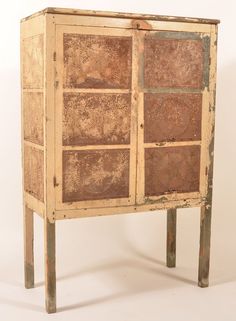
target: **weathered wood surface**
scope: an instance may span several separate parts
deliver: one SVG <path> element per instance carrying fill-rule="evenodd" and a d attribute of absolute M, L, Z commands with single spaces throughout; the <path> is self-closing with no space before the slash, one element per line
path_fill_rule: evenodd
<path fill-rule="evenodd" d="M 206 163 L 206 169 L 205 174 L 206 178 L 205 183 L 206 199 L 204 203 L 201 208 L 200 238 L 199 260 L 198 283 L 200 287 L 207 287 L 209 284 L 210 253 L 211 229 L 212 204 L 213 186 L 213 173 L 214 151 L 215 122 L 216 86 L 216 65 L 217 43 L 217 27 L 213 27 L 211 34 L 211 47 L 210 51 L 211 55 L 209 90 L 210 97 L 209 98 L 209 106 L 208 104 L 209 111 L 207 119 L 208 123 L 208 134 L 206 138 L 205 144 L 207 152 Z"/>
<path fill-rule="evenodd" d="M 52 313 L 56 312 L 56 255 L 55 251 L 56 251 L 55 228 L 55 223 L 50 223 L 47 217 L 44 220 L 44 230 L 45 248 L 44 253 L 45 251 L 45 299 L 46 309 L 48 313 Z"/>
<path fill-rule="evenodd" d="M 33 211 L 26 206 L 24 204 L 24 266 L 25 284 L 25 288 L 29 289 L 34 287 L 34 226 Z"/>
<path fill-rule="evenodd" d="M 172 209 L 167 210 L 167 242 L 166 257 L 166 261 L 167 267 L 175 267 L 176 265 L 176 228 L 177 214 L 177 210 L 172 208 Z"/>
<path fill-rule="evenodd" d="M 126 18 L 152 20 L 156 20 L 174 22 L 180 22 L 208 24 L 218 24 L 220 21 L 216 19 L 198 18 L 188 17 L 166 16 L 162 15 L 144 14 L 136 13 L 114 12 L 108 11 L 86 10 L 73 9 L 65 8 L 61 8 L 49 7 L 23 19 L 20 21 L 24 21 L 28 19 L 33 18 L 39 15 L 48 13 L 53 14 L 77 15 L 84 16 L 82 15 L 89 16 L 113 17 L 116 18 Z"/>
<path fill-rule="evenodd" d="M 21 32 L 22 105 L 23 132 L 22 138 L 24 173 L 25 285 L 28 289 L 34 285 L 33 238 L 33 211 L 38 212 L 44 220 L 45 244 L 45 274 L 46 308 L 49 313 L 56 312 L 55 224 L 55 220 L 104 215 L 131 213 L 146 211 L 167 210 L 167 266 L 175 266 L 176 254 L 176 208 L 201 207 L 201 225 L 198 286 L 207 287 L 209 274 L 210 239 L 212 196 L 215 89 L 217 20 L 172 17 L 66 9 L 47 8 L 40 13 L 22 20 Z M 34 119 L 30 122 L 30 113 L 34 114 Z"/>
<path fill-rule="evenodd" d="M 210 200 L 209 200 L 201 207 L 200 224 L 200 239 L 199 260 L 198 281 L 198 285 L 201 287 L 208 287 L 209 283 L 209 279 L 210 257 L 210 251 L 211 229 L 211 217 L 212 205 Z"/>
<path fill-rule="evenodd" d="M 150 201 L 145 204 L 142 204 L 134 206 L 122 206 L 93 208 L 87 208 L 73 209 L 69 208 L 57 210 L 56 209 L 55 214 L 56 220 L 70 219 L 79 218 L 84 218 L 89 217 L 110 215 L 125 214 L 131 213 L 152 212 L 156 212 L 160 210 L 166 210 L 174 207 L 177 208 L 188 208 L 199 207 L 204 203 L 204 199 L 198 198 L 200 197 L 194 198 L 189 198 L 176 200 L 174 197 L 173 200 L 165 200 L 165 197 L 161 196 L 159 200 L 154 201 Z M 182 194 L 183 196 L 187 197 L 187 194 Z"/>

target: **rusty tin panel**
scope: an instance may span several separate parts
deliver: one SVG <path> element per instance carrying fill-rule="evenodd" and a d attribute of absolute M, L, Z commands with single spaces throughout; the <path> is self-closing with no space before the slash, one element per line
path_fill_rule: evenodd
<path fill-rule="evenodd" d="M 68 151 L 63 151 L 63 202 L 105 199 L 116 198 L 129 197 L 129 161 L 130 153 L 128 149 L 115 149 L 113 150 L 96 150 Z"/>
<path fill-rule="evenodd" d="M 147 88 L 155 88 L 159 87 L 172 88 L 202 88 L 203 84 L 204 49 L 204 42 L 200 39 L 178 39 L 153 36 L 149 35 L 145 37 L 144 46 L 144 86 Z"/>
<path fill-rule="evenodd" d="M 23 99 L 24 121 L 24 139 L 32 142 L 38 144 L 43 145 L 44 140 L 43 119 L 43 93 L 31 92 L 24 92 L 23 95 Z"/>
<path fill-rule="evenodd" d="M 131 83 L 132 37 L 91 35 L 69 34 L 65 33 L 63 42 L 64 50 L 64 88 L 131 88 Z"/>
<path fill-rule="evenodd" d="M 182 193 L 187 192 L 195 192 L 199 191 L 200 165 L 200 146 L 186 146 L 182 147 L 173 147 L 151 148 L 145 148 L 145 196 L 156 196 L 174 192 Z"/>
<path fill-rule="evenodd" d="M 25 145 L 24 150 L 24 188 L 26 192 L 27 192 L 39 200 L 43 202 L 44 198 L 44 153 L 43 151 L 36 148 Z"/>
<path fill-rule="evenodd" d="M 106 144 L 130 144 L 130 139 L 131 106 L 131 95 L 127 94 L 79 93 L 64 93 L 63 131 L 63 145 L 83 145 Z"/>
<path fill-rule="evenodd" d="M 186 141 L 201 140 L 201 129 L 202 107 L 202 94 L 198 93 L 148 93 L 144 95 L 144 142 L 149 143 L 167 141 Z"/>
<path fill-rule="evenodd" d="M 44 47 L 43 36 L 42 34 L 35 36 L 23 40 L 22 58 L 23 64 L 22 62 L 23 76 L 23 88 L 28 88 L 39 89 L 43 88 L 43 76 L 44 70 L 43 55 Z"/>

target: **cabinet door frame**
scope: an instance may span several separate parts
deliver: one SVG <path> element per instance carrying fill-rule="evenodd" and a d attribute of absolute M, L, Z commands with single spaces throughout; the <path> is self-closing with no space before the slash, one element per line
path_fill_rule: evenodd
<path fill-rule="evenodd" d="M 134 49 L 135 45 L 133 30 L 120 29 L 116 28 L 82 26 L 66 25 L 60 25 L 56 24 L 56 54 L 55 81 L 55 176 L 56 180 L 55 189 L 55 198 L 56 210 L 70 209 L 91 208 L 112 207 L 134 205 L 135 203 L 136 189 L 136 159 L 137 137 L 137 100 L 135 88 L 136 88 L 136 78 L 135 73 L 137 62 L 136 54 Z M 130 137 L 130 144 L 124 145 L 119 144 L 115 145 L 98 145 L 76 146 L 63 146 L 62 141 L 62 128 L 63 94 L 64 91 L 63 86 L 63 33 L 70 33 L 107 36 L 113 36 L 132 37 L 132 62 L 131 89 L 101 89 L 81 88 L 71 89 L 68 91 L 87 93 L 131 93 L 131 114 Z M 107 150 L 112 149 L 123 149 L 128 148 L 130 152 L 129 171 L 129 197 L 79 201 L 67 202 L 62 202 L 62 188 L 63 184 L 62 169 L 62 154 L 63 150 L 99 150 L 103 149 Z"/>
<path fill-rule="evenodd" d="M 153 88 L 145 88 L 144 85 L 144 39 L 146 34 L 155 34 L 156 31 L 148 30 L 139 30 L 139 60 L 138 64 L 139 72 L 139 85 L 138 94 L 139 98 L 138 119 L 138 124 L 137 161 L 137 178 L 136 199 L 137 205 L 157 203 L 162 202 L 166 203 L 179 200 L 186 201 L 191 205 L 191 200 L 193 201 L 197 199 L 202 200 L 207 196 L 207 174 L 206 172 L 209 165 L 209 150 L 210 140 L 212 136 L 212 127 L 214 123 L 214 115 L 210 109 L 211 97 L 214 92 L 212 92 L 212 86 L 215 86 L 214 78 L 215 74 L 214 60 L 211 59 L 214 54 L 215 36 L 214 29 L 210 32 L 197 32 L 197 30 L 193 31 L 190 24 L 189 31 L 183 31 L 173 28 L 170 32 L 160 29 L 156 32 L 171 33 L 172 32 L 180 35 L 190 39 L 196 35 L 200 39 L 204 38 L 210 40 L 209 48 L 209 63 L 211 60 L 213 64 L 209 64 L 209 72 L 208 78 L 209 80 L 207 84 L 204 83 L 203 88 L 195 91 L 186 89 Z M 201 140 L 195 141 L 184 141 L 144 143 L 144 93 L 153 93 L 182 93 L 194 92 L 202 94 L 202 109 L 201 132 Z M 177 146 L 200 146 L 200 166 L 199 191 L 182 193 L 174 192 L 156 196 L 145 196 L 145 148 L 157 148 L 174 147 Z"/>

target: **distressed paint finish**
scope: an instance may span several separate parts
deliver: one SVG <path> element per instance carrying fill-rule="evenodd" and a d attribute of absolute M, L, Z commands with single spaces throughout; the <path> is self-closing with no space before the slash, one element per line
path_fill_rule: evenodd
<path fill-rule="evenodd" d="M 130 88 L 131 84 L 131 73 L 132 37 L 91 35 L 69 34 L 65 33 L 63 41 L 64 51 L 64 88 Z"/>
<path fill-rule="evenodd" d="M 200 146 L 185 146 L 183 147 L 174 147 L 152 148 L 145 148 L 145 196 L 155 196 L 175 192 L 179 193 L 190 192 L 195 192 L 199 191 L 200 165 Z"/>
<path fill-rule="evenodd" d="M 196 141 L 201 139 L 201 124 L 202 94 L 194 93 L 146 93 L 144 96 L 144 142 L 147 143 L 171 141 Z"/>
<path fill-rule="evenodd" d="M 24 205 L 30 206 L 25 217 L 28 231 L 26 240 L 27 250 L 25 265 L 26 287 L 33 287 L 33 233 L 31 212 L 41 209 L 41 216 L 44 220 L 45 244 L 45 273 L 46 307 L 48 313 L 56 312 L 55 220 L 113 214 L 134 213 L 145 211 L 167 210 L 167 266 L 175 266 L 176 254 L 176 209 L 202 206 L 199 263 L 199 286 L 208 286 L 210 246 L 210 227 L 211 223 L 213 158 L 215 70 L 216 60 L 216 20 L 164 16 L 48 8 L 24 21 L 21 27 L 22 47 L 22 103 L 26 92 L 44 93 L 44 133 L 39 134 L 40 121 L 30 122 L 35 128 L 26 128 L 22 133 L 25 184 L 30 185 L 28 193 L 24 191 Z M 131 116 L 125 106 L 121 118 L 120 108 L 109 101 L 111 111 L 102 112 L 102 102 L 107 93 L 131 96 Z M 166 94 L 175 99 L 166 100 L 164 105 L 152 100 L 143 108 L 146 93 Z M 88 114 L 79 112 L 85 108 L 80 101 L 72 106 L 76 98 L 69 101 L 63 116 L 63 93 L 69 97 L 90 97 L 85 109 Z M 199 97 L 202 92 L 202 129 L 197 118 L 197 100 L 185 97 Z M 25 117 L 30 120 L 30 110 L 35 116 L 38 111 L 32 109 L 40 106 L 32 98 Z M 75 125 L 72 133 L 74 115 L 78 125 L 82 118 L 88 126 L 82 133 Z M 132 120 L 129 138 L 126 120 L 129 116 Z M 44 194 L 44 203 L 35 198 L 35 194 Z M 154 116 L 158 111 L 163 120 L 165 127 Z M 44 193 L 36 190 L 43 181 L 45 185 Z M 37 175 L 44 166 L 45 171 L 43 180 Z M 62 204 L 62 197 L 68 197 L 68 201 Z M 201 152 L 201 169 L 199 174 L 200 148 Z M 95 141 L 93 132 L 96 128 L 97 133 Z M 40 137 L 45 139 L 43 147 Z M 107 123 L 110 131 L 102 123 Z M 97 95 L 96 99 L 92 99 L 93 94 Z M 191 129 L 187 124 L 192 122 Z"/>
<path fill-rule="evenodd" d="M 33 216 L 34 214 L 32 210 L 30 209 L 25 205 L 24 206 L 24 262 L 25 284 L 25 288 L 29 289 L 34 287 L 34 231 Z"/>
<path fill-rule="evenodd" d="M 198 280 L 198 285 L 203 288 L 209 286 L 209 279 L 210 257 L 210 252 L 211 230 L 212 204 L 213 188 L 213 175 L 214 153 L 214 135 L 215 127 L 214 129 L 214 123 L 212 124 L 211 139 L 208 152 L 209 154 L 209 163 L 207 169 L 207 193 L 205 203 L 201 206 L 200 225 L 200 238 L 199 257 Z M 213 102 L 211 106 L 210 104 L 211 112 L 214 118 L 215 110 L 215 90 L 213 96 Z"/>
<path fill-rule="evenodd" d="M 49 13 L 56 15 L 58 14 L 68 16 L 72 15 L 97 17 L 108 18 L 117 18 L 122 19 L 120 18 L 131 19 L 138 19 L 141 23 L 143 19 L 147 20 L 151 20 L 166 21 L 170 23 L 177 22 L 184 22 L 189 23 L 190 28 L 193 23 L 208 24 L 216 24 L 220 23 L 220 20 L 216 19 L 197 18 L 193 17 L 188 17 L 172 16 L 162 15 L 146 14 L 136 13 L 114 12 L 109 11 L 89 10 L 85 10 L 69 8 L 63 8 L 49 7 L 42 10 L 20 20 L 23 22 L 36 17 L 40 15 Z"/>
<path fill-rule="evenodd" d="M 44 114 L 43 113 L 43 93 L 33 92 L 24 92 L 23 95 L 23 103 L 24 125 L 24 139 L 31 142 L 42 145 L 44 144 L 44 139 L 43 118 Z"/>
<path fill-rule="evenodd" d="M 25 145 L 24 148 L 24 188 L 26 192 L 27 192 L 39 200 L 43 202 L 44 200 L 44 153 L 43 151 L 33 147 Z"/>
<path fill-rule="evenodd" d="M 167 244 L 166 261 L 167 267 L 175 267 L 176 265 L 176 226 L 177 214 L 177 210 L 173 208 L 167 210 Z"/>
<path fill-rule="evenodd" d="M 211 229 L 212 206 L 213 188 L 213 177 L 214 155 L 215 120 L 216 94 L 216 66 L 217 44 L 217 27 L 212 27 L 211 40 L 211 47 L 210 51 L 211 57 L 211 62 L 209 76 L 209 91 L 210 93 L 208 121 L 209 121 L 209 128 L 208 126 L 209 136 L 207 137 L 208 153 L 207 158 L 208 160 L 206 168 L 206 197 L 205 204 L 201 208 L 200 240 L 199 257 L 198 284 L 201 287 L 207 287 L 209 284 L 210 253 Z"/>
<path fill-rule="evenodd" d="M 130 144 L 131 101 L 131 94 L 125 94 L 80 93 L 64 93 L 63 125 L 63 145 L 78 145 L 111 144 Z"/>
<path fill-rule="evenodd" d="M 27 38 L 23 40 L 22 59 L 23 64 L 22 65 L 22 69 L 23 76 L 22 74 L 23 88 L 39 89 L 43 87 L 43 83 L 44 65 L 43 54 L 44 48 L 43 35 L 42 34 Z"/>
<path fill-rule="evenodd" d="M 56 250 L 55 227 L 55 223 L 50 223 L 47 217 L 45 218 L 44 219 L 44 226 L 45 248 L 45 301 L 46 309 L 48 313 L 55 313 L 56 311 Z"/>
<path fill-rule="evenodd" d="M 129 195 L 129 149 L 115 149 L 113 150 L 97 150 L 93 151 L 89 150 L 73 151 L 63 151 L 63 202 L 67 202 L 102 199 L 128 197 Z"/>
<path fill-rule="evenodd" d="M 202 40 L 190 39 L 167 39 L 148 35 L 145 37 L 144 48 L 144 86 L 147 88 L 167 87 L 168 88 L 202 88 L 203 82 L 203 75 L 204 53 Z"/>

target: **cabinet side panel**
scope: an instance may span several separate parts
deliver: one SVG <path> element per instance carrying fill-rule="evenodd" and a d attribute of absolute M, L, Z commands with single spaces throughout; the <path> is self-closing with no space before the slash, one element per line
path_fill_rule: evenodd
<path fill-rule="evenodd" d="M 44 107 L 43 98 L 43 93 L 41 92 L 24 92 L 23 95 L 23 103 L 24 133 L 24 139 L 33 143 L 38 144 L 43 146 L 44 144 L 44 131 L 43 124 L 44 114 L 43 105 Z"/>
<path fill-rule="evenodd" d="M 23 181 L 24 199 L 28 207 L 32 209 L 39 214 L 43 214 L 44 190 L 44 178 L 45 166 L 44 157 L 45 153 L 44 148 L 45 141 L 44 136 L 44 54 L 45 47 L 44 34 L 44 16 L 39 16 L 21 23 L 21 95 L 22 117 L 22 153 L 23 175 Z"/>
<path fill-rule="evenodd" d="M 43 202 L 44 200 L 44 184 L 43 180 L 44 174 L 44 152 L 34 147 L 28 146 L 26 145 L 24 149 L 24 187 L 25 191 L 33 196 L 39 200 Z"/>
<path fill-rule="evenodd" d="M 43 59 L 44 41 L 43 34 L 39 34 L 32 36 L 23 39 L 22 47 L 23 61 L 22 67 L 23 79 L 23 89 L 29 88 L 34 89 L 43 89 L 43 77 L 44 63 Z"/>

